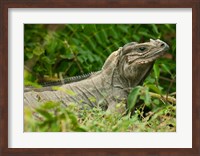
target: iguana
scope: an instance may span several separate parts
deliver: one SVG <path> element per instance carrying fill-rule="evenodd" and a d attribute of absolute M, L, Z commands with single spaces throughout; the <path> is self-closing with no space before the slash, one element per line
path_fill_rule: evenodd
<path fill-rule="evenodd" d="M 130 89 L 138 85 L 141 85 L 150 72 L 155 61 L 157 59 L 163 55 L 170 47 L 164 42 L 158 39 L 156 40 L 150 39 L 149 42 L 142 43 L 132 42 L 127 44 L 115 51 L 108 57 L 103 66 L 101 70 L 90 75 L 86 79 L 76 82 L 65 84 L 55 88 L 51 87 L 46 87 L 39 89 L 34 89 L 30 91 L 24 93 L 24 105 L 34 108 L 43 103 L 49 101 L 61 102 L 63 106 L 67 106 L 71 103 L 79 103 L 83 105 L 86 104 L 92 107 L 99 105 L 101 107 L 105 110 L 115 111 L 116 104 L 122 102 L 126 102 Z"/>

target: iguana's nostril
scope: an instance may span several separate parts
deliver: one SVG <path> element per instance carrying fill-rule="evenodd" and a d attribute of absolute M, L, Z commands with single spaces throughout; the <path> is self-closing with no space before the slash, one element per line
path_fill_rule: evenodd
<path fill-rule="evenodd" d="M 161 47 L 164 47 L 166 45 L 163 43 L 162 42 Z"/>

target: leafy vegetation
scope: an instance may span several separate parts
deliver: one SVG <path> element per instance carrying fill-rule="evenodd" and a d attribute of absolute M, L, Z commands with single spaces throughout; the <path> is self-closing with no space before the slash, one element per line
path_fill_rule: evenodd
<path fill-rule="evenodd" d="M 48 102 L 36 109 L 37 114 L 36 119 L 32 117 L 32 111 L 25 107 L 25 131 L 93 131 L 97 132 L 108 131 L 140 131 L 144 132 L 155 131 L 176 131 L 176 37 L 176 25 L 172 24 L 83 24 L 49 25 L 30 24 L 26 24 L 24 30 L 24 58 L 25 70 L 24 79 L 25 85 L 29 85 L 38 87 L 40 82 L 47 81 L 53 81 L 73 76 L 100 70 L 105 60 L 111 53 L 127 43 L 132 41 L 141 42 L 149 41 L 150 38 L 155 39 L 160 39 L 168 43 L 170 49 L 164 57 L 156 61 L 151 73 L 144 82 L 143 86 L 136 86 L 131 92 L 128 97 L 127 111 L 121 114 L 110 114 L 98 107 L 92 108 L 83 108 L 76 104 L 72 104 L 68 107 L 64 108 L 58 103 L 52 102 Z M 117 107 L 122 107 L 124 104 L 117 104 Z"/>
<path fill-rule="evenodd" d="M 60 103 L 50 102 L 46 102 L 35 110 L 37 114 L 33 114 L 35 118 L 32 118 L 32 112 L 29 108 L 25 108 L 25 131 L 54 132 L 68 132 L 72 131 L 79 132 L 130 132 L 134 131 L 147 132 L 162 132 L 169 131 L 167 132 L 175 131 L 176 123 L 175 119 L 176 109 L 171 105 L 166 105 L 161 108 L 157 108 L 154 112 L 148 112 L 148 116 L 147 114 L 145 118 L 143 115 L 143 112 L 138 109 L 134 115 L 129 114 L 125 115 L 124 113 L 120 114 L 119 113 L 111 114 L 103 110 L 99 107 L 90 108 L 86 106 L 83 108 L 76 104 L 70 104 L 67 108 L 61 107 Z"/>

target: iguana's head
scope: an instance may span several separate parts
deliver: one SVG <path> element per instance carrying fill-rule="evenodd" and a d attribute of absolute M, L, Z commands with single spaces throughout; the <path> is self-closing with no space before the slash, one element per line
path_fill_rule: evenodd
<path fill-rule="evenodd" d="M 132 42 L 125 45 L 122 48 L 118 55 L 118 68 L 120 76 L 126 81 L 127 81 L 129 87 L 132 87 L 141 83 L 146 77 L 149 73 L 155 60 L 163 55 L 169 48 L 169 46 L 164 42 L 160 40 L 159 39 L 155 40 L 150 39 L 150 42 L 140 43 Z"/>

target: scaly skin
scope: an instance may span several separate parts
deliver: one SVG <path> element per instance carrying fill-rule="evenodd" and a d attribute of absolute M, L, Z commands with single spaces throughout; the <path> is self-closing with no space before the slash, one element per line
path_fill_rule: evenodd
<path fill-rule="evenodd" d="M 51 87 L 46 88 L 42 88 L 42 90 L 35 90 L 24 93 L 24 102 L 25 106 L 29 106 L 33 108 L 43 103 L 49 101 L 53 101 L 60 102 L 64 105 L 62 106 L 66 106 L 70 103 L 88 104 L 92 107 L 99 105 L 104 109 L 111 111 L 115 111 L 116 107 L 116 104 L 121 102 L 126 103 L 127 97 L 131 88 L 142 84 L 144 80 L 148 75 L 153 65 L 155 60 L 162 56 L 169 48 L 167 44 L 160 40 L 154 40 L 150 39 L 150 42 L 140 43 L 132 42 L 127 44 L 111 54 L 106 61 L 101 71 L 95 73 L 90 76 L 86 79 L 80 81 L 62 85 L 56 89 L 52 90 Z"/>

